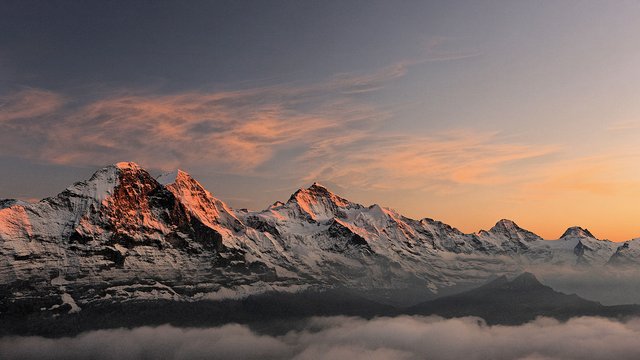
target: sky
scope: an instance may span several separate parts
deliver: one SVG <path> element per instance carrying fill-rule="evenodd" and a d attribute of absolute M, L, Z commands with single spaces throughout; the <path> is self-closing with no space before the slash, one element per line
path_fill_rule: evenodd
<path fill-rule="evenodd" d="M 216 196 L 236 208 L 262 209 L 317 180 L 341 196 L 366 205 L 378 203 L 413 218 L 436 218 L 469 233 L 488 228 L 505 217 L 546 238 L 555 239 L 569 226 L 582 225 L 599 237 L 620 241 L 640 236 L 638 209 L 640 197 L 640 42 L 640 1 L 277 1 L 62 1 L 0 0 L 0 198 L 17 198 L 33 201 L 53 195 L 104 166 L 121 161 L 135 161 L 155 175 L 178 168 L 188 171 Z"/>

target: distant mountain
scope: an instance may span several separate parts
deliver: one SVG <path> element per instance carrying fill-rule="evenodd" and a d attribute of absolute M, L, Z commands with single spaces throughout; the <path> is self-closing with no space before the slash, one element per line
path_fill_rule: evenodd
<path fill-rule="evenodd" d="M 588 229 L 584 229 L 578 226 L 574 226 L 569 228 L 565 231 L 561 237 L 561 239 L 574 238 L 595 238 L 595 237 Z"/>
<path fill-rule="evenodd" d="M 596 239 L 588 230 L 570 227 L 559 240 L 548 241 L 506 219 L 501 220 L 488 231 L 466 234 L 451 226 L 432 219 L 412 219 L 378 205 L 364 206 L 340 197 L 318 183 L 297 191 L 285 202 L 279 201 L 261 211 L 235 210 L 216 197 L 188 174 L 179 170 L 155 178 L 135 163 L 125 162 L 101 168 L 90 179 L 76 183 L 55 196 L 33 204 L 12 200 L 0 200 L 0 314 L 44 312 L 58 314 L 128 301 L 189 301 L 234 299 L 267 292 L 295 293 L 304 290 L 343 287 L 374 298 L 401 305 L 467 288 L 496 274 L 516 275 L 532 264 L 558 264 L 573 266 L 639 264 L 638 239 L 621 244 Z"/>
<path fill-rule="evenodd" d="M 562 320 L 577 316 L 592 316 L 623 317 L 640 314 L 640 305 L 612 306 L 605 306 L 597 302 L 586 300 L 574 294 L 569 295 L 556 291 L 551 288 L 540 283 L 534 275 L 529 273 L 524 273 L 509 281 L 506 276 L 502 276 L 478 288 L 458 294 L 444 297 L 418 304 L 406 310 L 411 314 L 430 315 L 434 314 L 446 317 L 477 316 L 484 319 L 490 324 L 519 324 L 530 321 L 539 316 L 551 317 Z"/>

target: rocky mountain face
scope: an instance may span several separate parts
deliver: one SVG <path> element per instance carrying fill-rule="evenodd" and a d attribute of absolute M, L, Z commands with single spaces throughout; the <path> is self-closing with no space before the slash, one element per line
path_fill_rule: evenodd
<path fill-rule="evenodd" d="M 86 305 L 144 299 L 194 300 L 233 298 L 267 291 L 294 292 L 310 288 L 343 287 L 366 290 L 414 288 L 432 294 L 466 282 L 481 281 L 494 274 L 513 274 L 532 264 L 564 264 L 573 266 L 634 264 L 640 261 L 640 248 L 636 240 L 621 244 L 597 239 L 585 229 L 571 227 L 559 240 L 545 240 L 507 220 L 500 220 L 492 229 L 474 234 L 465 234 L 446 224 L 430 219 L 413 220 L 379 205 L 365 206 L 350 202 L 317 183 L 295 192 L 287 202 L 277 202 L 263 211 L 233 210 L 185 172 L 179 170 L 156 178 L 134 163 L 119 163 L 99 170 L 88 180 L 76 183 L 54 197 L 32 204 L 14 200 L 0 200 L 0 312 L 33 311 L 74 312 Z"/>

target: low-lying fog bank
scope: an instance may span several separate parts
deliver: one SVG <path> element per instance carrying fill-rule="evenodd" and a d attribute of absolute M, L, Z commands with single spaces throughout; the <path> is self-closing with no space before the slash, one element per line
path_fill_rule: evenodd
<path fill-rule="evenodd" d="M 591 267 L 547 265 L 527 266 L 526 270 L 535 274 L 541 282 L 557 291 L 568 293 L 574 293 L 586 299 L 598 301 L 605 305 L 640 304 L 640 269 L 627 267 L 595 266 Z"/>
<path fill-rule="evenodd" d="M 54 339 L 38 337 L 6 337 L 0 339 L 0 359 L 16 359 L 226 359 L 451 359 L 640 359 L 640 319 L 632 319 L 622 322 L 592 317 L 574 318 L 564 323 L 544 317 L 520 326 L 487 326 L 482 319 L 470 317 L 445 320 L 438 317 L 404 316 L 385 318 L 366 319 L 340 316 L 310 318 L 306 325 L 279 336 L 266 335 L 253 331 L 247 326 L 235 324 L 206 328 L 181 328 L 166 326 L 92 331 L 74 337 Z"/>

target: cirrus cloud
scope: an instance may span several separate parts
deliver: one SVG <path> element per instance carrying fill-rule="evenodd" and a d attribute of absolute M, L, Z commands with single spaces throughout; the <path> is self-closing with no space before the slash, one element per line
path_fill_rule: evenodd
<path fill-rule="evenodd" d="M 24 105 L 16 105 L 0 124 L 0 147 L 6 155 L 21 156 L 59 164 L 97 166 L 124 160 L 136 161 L 147 167 L 167 170 L 177 167 L 211 167 L 224 172 L 265 176 L 280 176 L 306 181 L 320 178 L 347 186 L 444 189 L 466 184 L 496 183 L 507 179 L 500 174 L 504 166 L 516 162 L 548 155 L 558 149 L 552 146 L 536 146 L 506 142 L 496 132 L 446 131 L 422 135 L 412 135 L 381 130 L 381 125 L 393 117 L 390 112 L 347 95 L 327 96 L 327 89 L 346 89 L 353 85 L 358 88 L 374 80 L 357 79 L 352 82 L 299 86 L 285 85 L 240 91 L 220 92 L 189 92 L 164 95 L 121 92 L 78 106 L 64 106 L 59 99 L 64 98 L 44 91 L 23 92 L 12 95 L 12 104 L 30 104 L 34 111 L 28 111 Z M 36 104 L 38 96 L 43 103 Z"/>
<path fill-rule="evenodd" d="M 53 92 L 40 89 L 27 88 L 0 97 L 0 123 L 5 123 L 5 125 L 10 122 L 23 120 L 50 114 L 58 110 L 64 103 L 64 98 Z"/>
<path fill-rule="evenodd" d="M 121 161 L 136 161 L 149 168 L 167 170 L 179 167 L 194 168 L 199 167 L 212 168 L 223 173 L 283 178 L 297 182 L 322 179 L 345 186 L 376 189 L 427 189 L 435 191 L 449 191 L 462 184 L 493 184 L 508 181 L 504 169 L 512 164 L 544 156 L 557 151 L 556 147 L 507 142 L 498 132 L 464 130 L 417 134 L 385 130 L 394 117 L 393 111 L 366 99 L 369 93 L 398 78 L 405 76 L 411 67 L 433 61 L 454 60 L 477 56 L 477 52 L 454 51 L 446 49 L 447 39 L 434 37 L 426 45 L 424 53 L 412 59 L 406 59 L 369 72 L 339 74 L 315 83 L 291 83 L 229 91 L 187 91 L 167 94 L 121 89 L 91 100 L 68 102 L 66 96 L 41 89 L 30 89 L 14 93 L 3 98 L 0 120 L 0 150 L 2 154 L 65 165 L 100 166 Z"/>

